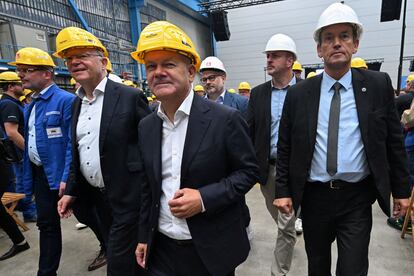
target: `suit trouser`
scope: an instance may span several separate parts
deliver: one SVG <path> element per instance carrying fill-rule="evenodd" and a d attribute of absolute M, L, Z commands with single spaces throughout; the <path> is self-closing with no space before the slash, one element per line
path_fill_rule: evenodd
<path fill-rule="evenodd" d="M 37 221 L 37 225 L 40 232 L 40 239 L 39 244 L 40 250 L 38 276 L 56 276 L 61 256 L 62 248 L 62 241 L 60 221 L 60 217 L 57 211 L 57 203 L 59 199 L 58 190 L 51 190 L 46 176 L 44 170 L 43 166 L 37 166 L 33 164 L 32 165 L 34 192 L 36 200 L 36 205 L 38 217 Z"/>
<path fill-rule="evenodd" d="M 357 185 L 341 189 L 333 189 L 319 185 L 316 183 L 308 183 L 305 188 L 304 196 L 302 202 L 302 210 L 305 247 L 308 259 L 308 274 L 312 276 L 326 276 L 331 275 L 331 246 L 336 237 L 338 252 L 338 259 L 336 267 L 336 275 L 341 276 L 360 276 L 367 275 L 368 271 L 368 250 L 372 225 L 372 204 L 375 200 L 375 193 L 374 189 L 370 184 L 362 185 Z"/>
<path fill-rule="evenodd" d="M 105 194 L 99 191 L 99 189 L 88 186 L 87 189 L 89 190 L 86 195 L 82 195 L 77 198 L 74 203 L 72 207 L 75 216 L 79 222 L 84 224 L 88 226 L 94 233 L 100 243 L 100 245 L 106 252 L 108 241 L 109 233 L 112 222 L 112 211 L 109 205 L 107 198 Z"/>
<path fill-rule="evenodd" d="M 192 241 L 191 240 L 181 241 L 174 240 L 158 232 L 155 236 L 152 248 L 151 256 L 149 262 L 149 274 L 152 276 L 212 276 L 202 261 L 198 254 Z M 219 276 L 234 276 L 234 270 L 225 275 L 216 275 Z"/>
<path fill-rule="evenodd" d="M 266 185 L 260 185 L 262 193 L 265 199 L 266 207 L 274 220 L 278 228 L 278 234 L 274 250 L 274 256 L 271 267 L 271 275 L 283 275 L 288 273 L 290 269 L 293 257 L 293 250 L 296 242 L 295 221 L 295 214 L 288 215 L 278 212 L 278 209 L 273 204 L 275 197 L 275 185 L 276 167 L 272 165 L 269 165 L 269 171 Z"/>
<path fill-rule="evenodd" d="M 10 238 L 14 244 L 19 244 L 25 239 L 15 222 L 13 218 L 7 212 L 4 206 L 0 202 L 0 226 L 6 233 Z M 8 184 L 9 174 L 9 166 L 0 159 L 0 198 L 2 197 Z"/>

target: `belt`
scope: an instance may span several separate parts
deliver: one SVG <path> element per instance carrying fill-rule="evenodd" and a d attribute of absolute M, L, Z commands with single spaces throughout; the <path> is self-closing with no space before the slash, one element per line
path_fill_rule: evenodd
<path fill-rule="evenodd" d="M 277 165 L 276 164 L 276 158 L 270 158 L 268 161 L 269 164 L 273 166 Z"/>
<path fill-rule="evenodd" d="M 186 246 L 193 245 L 192 239 L 183 240 L 179 240 L 171 238 L 159 232 L 158 233 L 158 238 L 165 241 L 172 243 L 178 246 Z"/>
<path fill-rule="evenodd" d="M 313 187 L 323 187 L 336 190 L 341 190 L 350 188 L 354 188 L 369 184 L 369 180 L 370 178 L 368 175 L 367 177 L 360 181 L 356 182 L 349 182 L 341 180 L 335 179 L 331 180 L 327 182 L 322 182 L 318 181 L 312 182 L 307 182 Z"/>

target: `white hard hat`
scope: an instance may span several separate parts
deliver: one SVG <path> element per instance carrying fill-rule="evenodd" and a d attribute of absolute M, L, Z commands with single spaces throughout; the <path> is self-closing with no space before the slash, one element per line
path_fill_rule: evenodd
<path fill-rule="evenodd" d="M 122 83 L 122 79 L 118 76 L 114 74 L 110 73 L 109 75 L 108 73 L 108 78 L 113 81 L 118 83 Z"/>
<path fill-rule="evenodd" d="M 264 52 L 265 53 L 272 51 L 287 51 L 293 53 L 296 61 L 297 56 L 296 49 L 296 45 L 292 38 L 284 34 L 274 34 L 268 41 Z"/>
<path fill-rule="evenodd" d="M 200 71 L 201 72 L 205 70 L 219 70 L 224 72 L 225 74 L 226 72 L 223 62 L 221 60 L 214 56 L 210 56 L 206 58 L 201 62 Z"/>
<path fill-rule="evenodd" d="M 343 23 L 348 23 L 353 24 L 356 28 L 357 33 L 356 34 L 356 38 L 359 39 L 363 31 L 363 27 L 359 20 L 357 15 L 353 9 L 347 5 L 340 3 L 333 3 L 326 9 L 322 13 L 319 18 L 318 23 L 313 35 L 315 42 L 319 42 L 320 33 L 324 27 L 336 24 Z"/>

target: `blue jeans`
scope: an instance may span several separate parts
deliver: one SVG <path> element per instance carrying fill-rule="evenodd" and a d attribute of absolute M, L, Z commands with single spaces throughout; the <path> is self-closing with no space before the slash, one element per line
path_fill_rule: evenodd
<path fill-rule="evenodd" d="M 62 249 L 62 238 L 61 233 L 60 218 L 57 211 L 57 203 L 59 199 L 58 190 L 50 190 L 49 184 L 43 168 L 42 166 L 38 167 L 32 164 L 34 192 L 36 198 L 37 216 L 38 214 L 37 225 L 40 232 L 40 243 L 39 241 L 40 250 L 38 276 L 56 276 L 59 265 Z"/>
<path fill-rule="evenodd" d="M 18 210 L 22 211 L 24 219 L 28 219 L 36 217 L 36 206 L 32 199 L 32 194 L 30 190 L 23 186 L 22 178 L 23 176 L 23 164 L 21 163 L 14 163 L 13 165 L 13 169 L 15 177 L 15 191 L 18 193 L 22 193 L 26 195 L 26 197 L 20 200 L 18 205 L 17 208 Z"/>

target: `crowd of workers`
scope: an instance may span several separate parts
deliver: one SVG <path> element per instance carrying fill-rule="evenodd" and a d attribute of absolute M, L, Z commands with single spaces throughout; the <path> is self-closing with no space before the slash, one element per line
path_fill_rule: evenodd
<path fill-rule="evenodd" d="M 403 131 L 397 111 L 409 109 L 413 100 L 414 79 L 408 78 L 405 94 L 396 99 L 388 74 L 369 70 L 364 60 L 351 57 L 357 52 L 363 28 L 354 10 L 345 4 L 336 3 L 329 6 L 320 16 L 314 35 L 318 56 L 324 61 L 324 70 L 318 74 L 312 72 L 303 80 L 295 42 L 289 35 L 279 33 L 272 36 L 264 47 L 267 73 L 272 79 L 251 89 L 249 82 L 240 82 L 237 94 L 225 88 L 227 72 L 222 61 L 213 56 L 201 60 L 191 39 L 178 27 L 166 21 L 152 22 L 141 33 L 136 50 L 130 56 L 145 66 L 149 88 L 154 96 L 147 97 L 130 82 L 124 82 L 114 77 L 106 48 L 93 34 L 76 27 L 63 28 L 57 35 L 55 56 L 64 60 L 72 77 L 75 94 L 63 90 L 54 83 L 54 63 L 49 54 L 39 49 L 30 47 L 19 49 L 12 64 L 17 71 L 0 73 L 0 84 L 3 94 L 0 103 L 2 139 L 12 140 L 22 160 L 11 163 L 0 157 L 0 197 L 8 186 L 27 196 L 19 205 L 26 222 L 36 221 L 40 233 L 38 275 L 57 275 L 62 249 L 61 219 L 74 215 L 79 222 L 89 227 L 100 243 L 101 251 L 87 270 L 93 270 L 107 264 L 107 275 L 154 275 L 158 276 L 235 275 L 235 268 L 246 260 L 250 249 L 251 219 L 244 195 L 258 182 L 268 210 L 278 230 L 270 270 L 271 275 L 287 275 L 290 269 L 297 235 L 303 232 L 308 262 L 308 275 L 331 275 L 331 245 L 336 239 L 338 247 L 337 275 L 368 275 L 368 248 L 372 223 L 372 204 L 376 199 L 393 226 L 402 220 L 408 207 L 414 166 L 412 130 L 406 128 L 405 149 Z M 5 260 L 31 247 L 2 205 L 0 209 L 0 224 L 14 245 L 0 259 Z M 200 85 L 192 85 L 199 71 Z M 389 198 L 393 197 L 392 217 Z"/>

